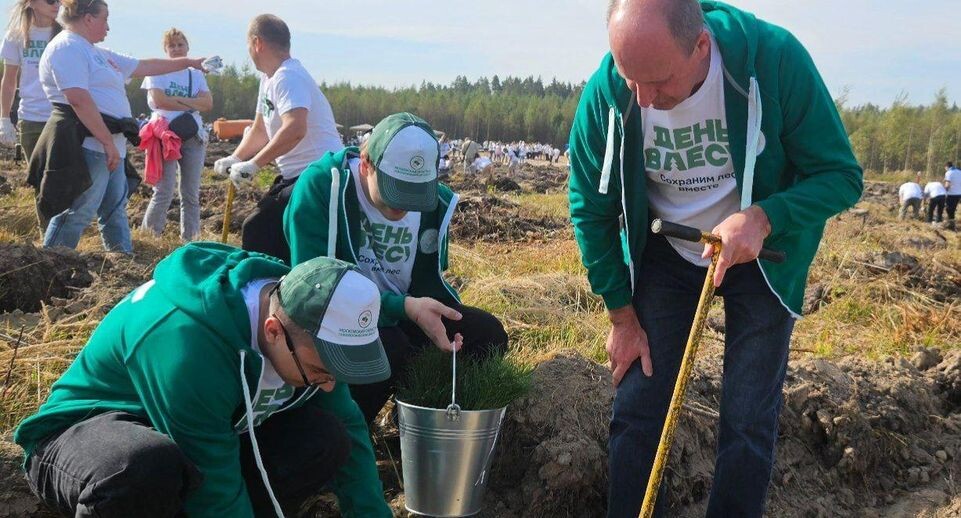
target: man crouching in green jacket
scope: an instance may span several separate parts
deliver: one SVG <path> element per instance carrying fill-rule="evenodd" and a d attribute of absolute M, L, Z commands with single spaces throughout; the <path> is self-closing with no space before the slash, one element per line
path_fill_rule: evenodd
<path fill-rule="evenodd" d="M 375 325 L 380 311 L 378 289 L 351 264 L 326 258 L 305 262 L 292 270 L 274 258 L 214 243 L 194 243 L 178 249 L 157 265 L 153 279 L 132 292 L 108 313 L 65 374 L 53 386 L 49 398 L 36 415 L 23 420 L 14 437 L 26 452 L 25 468 L 30 486 L 43 501 L 63 515 L 114 517 L 240 517 L 294 514 L 304 500 L 330 482 L 345 517 L 392 516 L 383 497 L 365 424 L 344 383 L 370 383 L 386 379 L 391 373 Z"/>
<path fill-rule="evenodd" d="M 433 130 L 425 121 L 407 112 L 390 115 L 376 125 L 363 148 L 349 147 L 337 153 L 328 153 L 303 171 L 284 215 L 284 227 L 293 266 L 318 256 L 336 257 L 355 265 L 381 289 L 380 335 L 395 376 L 383 383 L 351 386 L 351 393 L 370 423 L 387 400 L 411 357 L 429 342 L 444 350 L 463 347 L 466 354 L 480 356 L 506 349 L 508 338 L 501 323 L 492 315 L 476 308 L 461 305 L 457 294 L 441 275 L 447 267 L 448 230 L 457 202 L 457 195 L 436 179 L 440 148 Z"/>
<path fill-rule="evenodd" d="M 584 88 L 571 133 L 570 209 L 575 232 L 593 291 L 603 297 L 612 325 L 607 344 L 616 390 L 609 436 L 609 517 L 635 517 L 639 510 L 711 254 L 711 247 L 653 235 L 648 230 L 653 216 L 712 232 L 723 239 L 714 282 L 725 302 L 726 333 L 716 463 L 707 516 L 759 517 L 763 514 L 774 454 L 790 338 L 801 309 L 807 275 L 828 218 L 856 204 L 862 191 L 862 176 L 833 101 L 807 51 L 789 32 L 721 2 L 688 0 L 611 0 L 609 15 L 610 52 Z M 757 259 L 762 246 L 787 253 L 781 265 Z M 665 515 L 667 502 L 661 492 L 655 514 Z"/>

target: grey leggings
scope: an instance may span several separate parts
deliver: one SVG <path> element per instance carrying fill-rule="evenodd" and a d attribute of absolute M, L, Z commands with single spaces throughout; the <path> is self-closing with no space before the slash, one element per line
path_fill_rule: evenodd
<path fill-rule="evenodd" d="M 200 182 L 206 151 L 206 143 L 198 136 L 190 139 L 182 144 L 181 149 L 182 157 L 178 160 L 165 161 L 162 179 L 154 187 L 154 193 L 147 207 L 142 227 L 159 236 L 163 231 L 166 223 L 167 213 L 173 198 L 176 179 L 179 175 L 180 210 L 180 236 L 185 241 L 193 240 L 198 236 L 200 229 L 200 209 L 199 200 Z"/>

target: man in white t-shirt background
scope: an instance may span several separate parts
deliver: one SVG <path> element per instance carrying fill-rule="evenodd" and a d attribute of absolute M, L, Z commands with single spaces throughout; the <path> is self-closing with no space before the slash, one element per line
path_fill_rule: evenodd
<path fill-rule="evenodd" d="M 947 214 L 947 218 L 946 229 L 955 230 L 955 218 L 957 206 L 961 200 L 961 169 L 959 169 L 951 162 L 947 162 L 944 169 L 946 169 L 944 186 L 946 190 L 946 195 L 945 206 Z"/>
<path fill-rule="evenodd" d="M 916 220 L 919 217 L 923 195 L 923 191 L 920 183 L 922 174 L 918 171 L 915 182 L 907 182 L 901 185 L 899 189 L 899 220 L 904 220 L 907 214 L 909 207 L 913 212 L 913 216 Z"/>
<path fill-rule="evenodd" d="M 285 22 L 274 15 L 264 14 L 253 19 L 248 30 L 248 50 L 255 66 L 262 74 L 258 95 L 255 122 L 231 156 L 218 160 L 215 164 L 215 172 L 229 174 L 231 181 L 238 185 L 252 182 L 254 174 L 271 162 L 275 162 L 280 172 L 270 189 L 260 201 L 256 210 L 243 222 L 242 245 L 245 250 L 262 252 L 290 262 L 290 250 L 283 233 L 282 218 L 295 182 L 305 168 L 328 152 L 341 150 L 343 146 L 330 105 L 311 76 L 298 60 L 292 58 L 290 52 L 290 31 Z"/>
<path fill-rule="evenodd" d="M 923 199 L 927 202 L 926 217 L 926 221 L 933 226 L 937 226 L 942 222 L 946 196 L 946 190 L 943 184 L 938 181 L 931 181 L 926 184 L 923 191 Z"/>

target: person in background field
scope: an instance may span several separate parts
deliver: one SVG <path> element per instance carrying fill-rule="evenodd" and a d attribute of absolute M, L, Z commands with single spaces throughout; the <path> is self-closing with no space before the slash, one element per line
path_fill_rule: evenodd
<path fill-rule="evenodd" d="M 463 148 L 463 157 L 464 161 L 463 166 L 463 171 L 465 174 L 470 172 L 471 167 L 478 156 L 480 157 L 481 145 L 478 143 L 469 139 L 464 142 Z"/>
<path fill-rule="evenodd" d="M 899 220 L 904 220 L 907 214 L 908 208 L 912 209 L 915 220 L 919 217 L 923 193 L 920 183 L 922 174 L 918 171 L 915 182 L 907 182 L 901 185 L 899 189 Z"/>
<path fill-rule="evenodd" d="M 63 0 L 61 20 L 66 29 L 48 43 L 40 62 L 40 80 L 47 97 L 53 104 L 53 112 L 39 140 L 31 161 L 30 183 L 38 192 L 37 206 L 42 218 L 50 217 L 44 237 L 44 247 L 62 246 L 76 248 L 82 233 L 96 214 L 104 247 L 109 251 L 132 253 L 132 245 L 126 211 L 128 187 L 124 166 L 128 137 L 139 142 L 138 129 L 126 95 L 125 82 L 132 76 L 160 75 L 193 67 L 203 70 L 203 58 L 149 59 L 140 60 L 97 46 L 108 35 L 108 4 L 102 0 Z"/>
<path fill-rule="evenodd" d="M 944 186 L 946 190 L 946 195 L 945 206 L 947 214 L 947 221 L 946 228 L 952 230 L 956 229 L 955 217 L 958 205 L 961 200 L 961 169 L 959 169 L 951 162 L 947 162 L 945 168 L 946 169 Z"/>
<path fill-rule="evenodd" d="M 12 148 L 17 144 L 17 130 L 9 118 L 17 88 L 20 92 L 20 104 L 18 110 L 19 142 L 25 156 L 29 160 L 41 132 L 51 113 L 51 105 L 40 83 L 39 70 L 40 59 L 49 41 L 61 31 L 62 27 L 56 20 L 60 7 L 60 0 L 17 0 L 11 10 L 9 25 L 0 52 L 4 62 L 4 69 L 0 89 L 0 145 Z"/>
<path fill-rule="evenodd" d="M 477 155 L 477 156 L 469 168 L 469 172 L 475 174 L 486 174 L 490 173 L 493 169 L 493 163 L 491 159 L 482 155 Z"/>
<path fill-rule="evenodd" d="M 570 210 L 575 233 L 592 290 L 603 298 L 612 325 L 606 344 L 616 391 L 610 420 L 608 517 L 617 518 L 638 516 L 713 248 L 650 233 L 651 219 L 656 217 L 711 232 L 723 240 L 713 282 L 724 302 L 726 329 L 715 469 L 705 515 L 709 517 L 759 518 L 763 517 L 773 464 L 791 334 L 802 307 L 808 270 L 818 250 L 826 220 L 857 203 L 863 191 L 863 177 L 835 104 L 807 50 L 790 32 L 722 2 L 687 0 L 611 0 L 608 13 L 610 50 L 583 90 L 570 135 Z M 777 265 L 757 258 L 763 246 L 786 253 L 786 261 Z M 667 483 L 661 485 L 654 515 L 668 515 Z"/>
<path fill-rule="evenodd" d="M 507 160 L 508 170 L 508 174 L 511 175 L 515 173 L 521 166 L 521 161 L 518 155 L 518 152 L 516 148 L 512 146 L 506 147 L 505 156 Z"/>
<path fill-rule="evenodd" d="M 936 180 L 927 183 L 924 188 L 923 196 L 927 203 L 926 221 L 934 227 L 938 225 L 942 222 L 946 196 L 946 190 L 943 184 Z"/>
<path fill-rule="evenodd" d="M 242 241 L 243 249 L 262 252 L 290 262 L 290 250 L 283 233 L 283 214 L 295 183 L 304 169 L 327 152 L 341 150 L 343 146 L 330 105 L 314 80 L 298 60 L 291 57 L 291 36 L 287 24 L 276 16 L 266 14 L 255 17 L 248 28 L 248 49 L 255 67 L 262 73 L 258 95 L 255 122 L 231 156 L 216 161 L 214 170 L 229 177 L 235 184 L 250 183 L 255 173 L 274 160 L 280 173 L 253 213 L 243 222 Z"/>
<path fill-rule="evenodd" d="M 189 112 L 196 122 L 198 130 L 196 134 L 180 144 L 181 159 L 164 161 L 162 177 L 156 185 L 141 226 L 159 236 L 165 227 L 168 209 L 172 200 L 179 173 L 180 213 L 180 238 L 185 241 L 196 239 L 200 231 L 200 182 L 206 151 L 208 135 L 200 115 L 213 107 L 213 100 L 203 73 L 192 68 L 159 76 L 147 76 L 141 87 L 148 91 L 148 103 L 152 110 L 152 121 L 163 117 L 168 124 L 183 114 Z M 163 33 L 163 47 L 169 58 L 185 58 L 190 50 L 188 40 L 182 32 L 175 28 Z"/>

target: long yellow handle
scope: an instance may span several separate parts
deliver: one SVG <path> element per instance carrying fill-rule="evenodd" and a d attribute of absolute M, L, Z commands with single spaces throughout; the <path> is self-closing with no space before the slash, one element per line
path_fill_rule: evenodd
<path fill-rule="evenodd" d="M 228 181 L 228 187 L 226 204 L 223 221 L 222 238 L 222 243 L 227 243 L 228 236 L 230 228 L 232 214 L 232 206 L 235 195 L 236 188 L 233 182 Z"/>
<path fill-rule="evenodd" d="M 655 503 L 679 420 L 688 383 L 692 373 L 695 359 L 715 290 L 713 280 L 715 270 L 721 247 L 719 242 L 714 242 L 712 261 L 708 268 L 704 283 L 676 382 L 673 394 L 659 443 L 651 473 L 649 477 L 641 510 L 640 517 L 649 518 L 653 515 Z"/>

